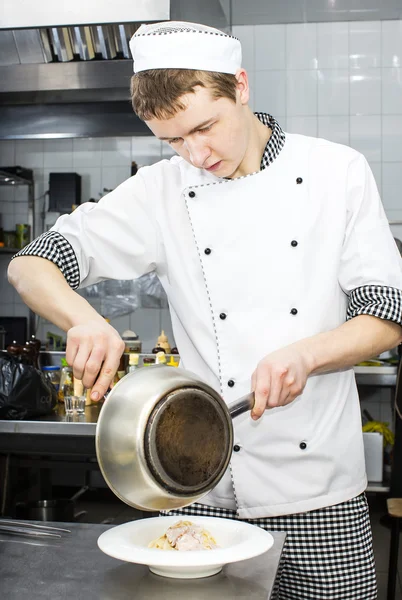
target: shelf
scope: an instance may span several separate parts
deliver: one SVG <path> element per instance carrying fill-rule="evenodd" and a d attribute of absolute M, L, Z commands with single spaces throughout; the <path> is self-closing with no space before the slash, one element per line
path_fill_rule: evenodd
<path fill-rule="evenodd" d="M 0 185 L 4 186 L 13 185 L 11 186 L 20 185 L 33 185 L 33 174 L 32 170 L 19 167 L 4 167 L 0 169 Z"/>
<path fill-rule="evenodd" d="M 368 482 L 367 489 L 366 487 L 366 492 L 383 493 L 387 493 L 391 490 L 390 489 L 389 485 L 384 485 L 383 483 L 379 482 Z"/>
<path fill-rule="evenodd" d="M 20 251 L 20 249 L 8 248 L 4 247 L 0 247 L 0 254 L 15 254 Z"/>

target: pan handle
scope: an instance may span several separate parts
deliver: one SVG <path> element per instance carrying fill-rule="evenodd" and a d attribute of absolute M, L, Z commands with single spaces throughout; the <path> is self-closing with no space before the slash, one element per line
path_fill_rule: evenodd
<path fill-rule="evenodd" d="M 229 414 L 233 418 L 250 410 L 254 407 L 255 399 L 254 392 L 251 392 L 228 405 Z"/>

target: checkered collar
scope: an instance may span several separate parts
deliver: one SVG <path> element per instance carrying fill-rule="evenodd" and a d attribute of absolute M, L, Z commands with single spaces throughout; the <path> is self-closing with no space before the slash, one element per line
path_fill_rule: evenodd
<path fill-rule="evenodd" d="M 278 156 L 285 143 L 285 134 L 279 124 L 273 116 L 266 113 L 254 113 L 261 122 L 272 130 L 272 133 L 265 148 L 261 161 L 260 171 L 269 166 Z"/>

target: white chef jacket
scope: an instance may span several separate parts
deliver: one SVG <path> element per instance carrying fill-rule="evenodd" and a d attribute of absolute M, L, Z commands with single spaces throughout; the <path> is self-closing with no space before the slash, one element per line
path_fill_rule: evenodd
<path fill-rule="evenodd" d="M 303 338 L 335 328 L 345 322 L 349 293 L 363 285 L 402 287 L 401 261 L 380 201 L 374 178 L 364 157 L 351 148 L 323 140 L 287 133 L 284 147 L 269 168 L 235 180 L 225 180 L 196 168 L 177 156 L 142 169 L 97 203 L 83 204 L 70 215 L 60 217 L 53 229 L 61 233 L 72 245 L 79 264 L 81 288 L 105 279 L 133 279 L 155 270 L 168 296 L 174 335 L 184 368 L 191 370 L 222 394 L 227 404 L 250 391 L 250 376 L 263 356 Z M 361 428 L 361 416 L 353 368 L 339 372 L 311 376 L 301 396 L 288 405 L 269 410 L 255 423 L 248 414 L 234 418 L 234 440 L 241 450 L 233 453 L 230 467 L 217 487 L 201 501 L 212 506 L 236 508 L 241 518 L 257 518 L 302 512 L 346 501 L 362 492 L 367 486 Z"/>

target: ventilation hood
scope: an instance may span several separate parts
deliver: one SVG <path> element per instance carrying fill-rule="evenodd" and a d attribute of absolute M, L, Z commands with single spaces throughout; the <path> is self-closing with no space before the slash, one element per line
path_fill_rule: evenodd
<path fill-rule="evenodd" d="M 149 129 L 133 114 L 129 96 L 130 79 L 132 74 L 132 63 L 128 41 L 141 24 L 164 20 L 180 20 L 198 22 L 229 31 L 227 11 L 218 0 L 173 0 L 116 0 L 112 3 L 101 0 L 69 0 L 68 7 L 53 6 L 51 2 L 36 3 L 31 0 L 6 0 L 0 28 L 0 139 L 115 136 L 126 135 L 150 135 Z M 85 11 L 81 10 L 79 4 L 85 5 Z M 23 11 L 20 4 L 26 5 Z"/>

